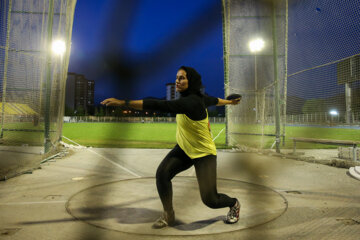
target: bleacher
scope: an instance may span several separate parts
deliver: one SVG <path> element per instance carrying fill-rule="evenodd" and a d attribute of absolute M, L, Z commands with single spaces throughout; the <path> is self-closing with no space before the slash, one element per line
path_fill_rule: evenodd
<path fill-rule="evenodd" d="M 24 116 L 33 115 L 37 115 L 37 112 L 32 109 L 31 107 L 26 104 L 9 102 L 9 103 L 4 104 L 4 113 L 7 115 L 19 115 Z M 3 105 L 0 101 L 0 110 L 2 113 Z"/>

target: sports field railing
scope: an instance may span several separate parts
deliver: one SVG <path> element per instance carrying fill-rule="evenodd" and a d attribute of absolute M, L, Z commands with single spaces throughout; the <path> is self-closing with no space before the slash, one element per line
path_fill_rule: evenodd
<path fill-rule="evenodd" d="M 64 116 L 64 123 L 68 123 L 89 122 L 118 122 L 139 123 L 141 122 L 146 123 L 157 123 L 155 122 L 164 123 L 175 123 L 177 118 L 173 117 L 125 117 L 103 116 Z M 209 121 L 212 123 L 225 123 L 225 118 L 223 117 L 209 117 Z"/>

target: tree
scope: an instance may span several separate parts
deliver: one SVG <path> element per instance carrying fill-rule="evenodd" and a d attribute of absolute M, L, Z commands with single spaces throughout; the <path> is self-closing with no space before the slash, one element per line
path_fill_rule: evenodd
<path fill-rule="evenodd" d="M 105 115 L 104 108 L 101 106 L 99 107 L 98 116 L 104 116 Z"/>
<path fill-rule="evenodd" d="M 65 116 L 74 116 L 74 110 L 66 105 L 65 106 Z"/>
<path fill-rule="evenodd" d="M 85 114 L 85 110 L 83 106 L 78 106 L 78 108 L 76 110 L 76 116 L 84 116 Z"/>

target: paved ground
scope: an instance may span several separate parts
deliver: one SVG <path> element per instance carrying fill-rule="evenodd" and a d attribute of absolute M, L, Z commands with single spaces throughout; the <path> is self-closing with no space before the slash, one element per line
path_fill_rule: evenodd
<path fill-rule="evenodd" d="M 26 145 L 22 146 L 4 146 L 0 145 L 0 180 L 2 180 L 16 176 L 20 173 L 28 171 L 30 169 L 38 167 L 42 159 L 41 150 L 43 150 L 43 147 L 35 147 Z"/>
<path fill-rule="evenodd" d="M 68 239 L 90 240 L 125 239 L 295 239 L 360 239 L 360 181 L 347 176 L 347 169 L 253 153 L 239 153 L 228 151 L 218 151 L 218 190 L 239 198 L 242 204 L 241 221 L 237 224 L 229 226 L 221 223 L 228 209 L 212 210 L 203 206 L 199 196 L 193 169 L 187 170 L 174 179 L 174 203 L 178 221 L 176 227 L 159 230 L 150 229 L 152 222 L 160 213 L 161 207 L 155 190 L 153 177 L 157 166 L 169 150 L 157 149 L 74 149 L 66 157 L 42 164 L 42 169 L 0 182 L 0 239 L 49 239 L 53 240 Z"/>

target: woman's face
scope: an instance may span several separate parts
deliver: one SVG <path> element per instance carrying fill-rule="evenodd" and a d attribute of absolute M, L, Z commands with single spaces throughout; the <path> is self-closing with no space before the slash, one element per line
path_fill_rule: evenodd
<path fill-rule="evenodd" d="M 176 91 L 178 92 L 182 92 L 188 89 L 188 80 L 186 76 L 186 72 L 182 69 L 180 69 L 177 73 L 176 77 L 176 81 L 175 83 L 176 87 Z"/>

